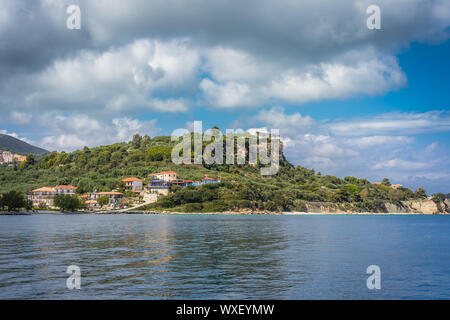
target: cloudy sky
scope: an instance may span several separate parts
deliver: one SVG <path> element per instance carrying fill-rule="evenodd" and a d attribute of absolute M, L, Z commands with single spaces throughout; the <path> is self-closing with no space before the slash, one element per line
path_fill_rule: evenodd
<path fill-rule="evenodd" d="M 205 127 L 218 126 L 222 128 L 280 128 L 285 144 L 285 153 L 290 161 L 326 174 L 363 177 L 375 182 L 386 176 L 394 183 L 400 183 L 412 188 L 422 185 L 430 192 L 450 192 L 450 60 L 450 2 L 446 0 L 340 0 L 249 0 L 245 1 L 169 0 L 94 0 L 84 1 L 44 0 L 38 1 L 0 0 L 0 133 L 10 134 L 50 150 L 70 150 L 128 140 L 136 132 L 157 135 L 169 134 L 176 128 L 188 127 L 195 120 L 202 120 Z M 376 3 L 381 9 L 381 30 L 370 30 L 366 27 L 367 7 Z M 81 8 L 81 30 L 71 30 L 66 27 L 67 7 L 73 3 Z"/>

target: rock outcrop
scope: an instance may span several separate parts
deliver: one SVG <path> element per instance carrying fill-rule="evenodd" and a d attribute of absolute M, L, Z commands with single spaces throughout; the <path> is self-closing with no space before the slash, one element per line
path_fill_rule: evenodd
<path fill-rule="evenodd" d="M 402 201 L 398 203 L 385 202 L 385 209 L 377 213 L 396 214 L 396 213 L 413 214 L 446 214 L 450 213 L 450 202 L 448 198 L 443 202 L 437 203 L 431 200 L 416 200 Z M 359 211 L 352 209 L 351 205 L 346 205 L 334 203 L 320 202 L 310 202 L 305 204 L 305 212 L 316 213 L 329 213 L 344 214 L 359 213 Z"/>
<path fill-rule="evenodd" d="M 26 156 L 13 153 L 9 151 L 1 150 L 0 151 L 0 164 L 13 162 L 16 161 L 20 161 L 18 162 L 24 161 L 26 160 Z"/>

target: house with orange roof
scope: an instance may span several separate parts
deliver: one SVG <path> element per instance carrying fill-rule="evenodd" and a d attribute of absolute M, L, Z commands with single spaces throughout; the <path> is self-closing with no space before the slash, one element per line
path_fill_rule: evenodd
<path fill-rule="evenodd" d="M 74 195 L 77 188 L 73 186 L 69 185 L 59 185 L 55 187 L 43 187 L 33 190 L 28 194 L 27 198 L 31 201 L 33 206 L 37 207 L 39 206 L 50 207 L 54 207 L 54 197 L 59 194 L 68 195 Z"/>
<path fill-rule="evenodd" d="M 137 192 L 142 191 L 143 187 L 143 180 L 139 179 L 135 177 L 131 177 L 129 178 L 123 179 L 120 181 L 124 182 L 124 188 L 126 191 L 130 191 Z"/>
<path fill-rule="evenodd" d="M 69 185 L 59 185 L 55 187 L 55 189 L 58 195 L 59 194 L 70 195 L 74 195 L 77 188 L 73 186 Z"/>
<path fill-rule="evenodd" d="M 216 183 L 220 183 L 220 180 L 210 177 L 207 175 L 206 174 L 204 178 L 202 178 L 202 184 Z"/>
<path fill-rule="evenodd" d="M 99 206 L 96 200 L 88 200 L 84 202 L 84 206 L 88 208 L 94 208 L 99 207 Z"/>
<path fill-rule="evenodd" d="M 177 173 L 173 171 L 169 170 L 169 171 L 160 172 L 151 174 L 148 175 L 148 177 L 154 180 L 162 180 L 168 182 L 172 181 L 177 179 Z"/>

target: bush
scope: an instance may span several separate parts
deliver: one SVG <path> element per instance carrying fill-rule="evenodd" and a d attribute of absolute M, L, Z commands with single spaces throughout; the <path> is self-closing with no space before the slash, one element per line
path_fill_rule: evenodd
<path fill-rule="evenodd" d="M 76 210 L 81 208 L 82 206 L 81 200 L 75 195 L 56 195 L 54 199 L 54 204 L 55 206 L 60 208 L 61 211 L 70 211 L 74 212 Z"/>
<path fill-rule="evenodd" d="M 7 208 L 8 211 L 13 211 L 27 206 L 27 202 L 23 194 L 17 191 L 13 190 L 12 191 L 5 193 L 0 199 L 0 208 L 8 207 Z"/>
<path fill-rule="evenodd" d="M 184 210 L 187 212 L 198 212 L 202 211 L 203 207 L 204 206 L 200 203 L 189 203 L 184 206 Z"/>

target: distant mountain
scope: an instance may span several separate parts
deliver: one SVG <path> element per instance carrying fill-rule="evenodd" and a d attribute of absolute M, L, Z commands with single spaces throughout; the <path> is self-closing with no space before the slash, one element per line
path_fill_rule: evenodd
<path fill-rule="evenodd" d="M 8 135 L 2 134 L 0 134 L 0 150 L 5 150 L 13 152 L 19 154 L 28 154 L 30 153 L 35 155 L 46 154 L 50 152 L 46 150 L 38 147 L 33 146 L 21 140 Z"/>

